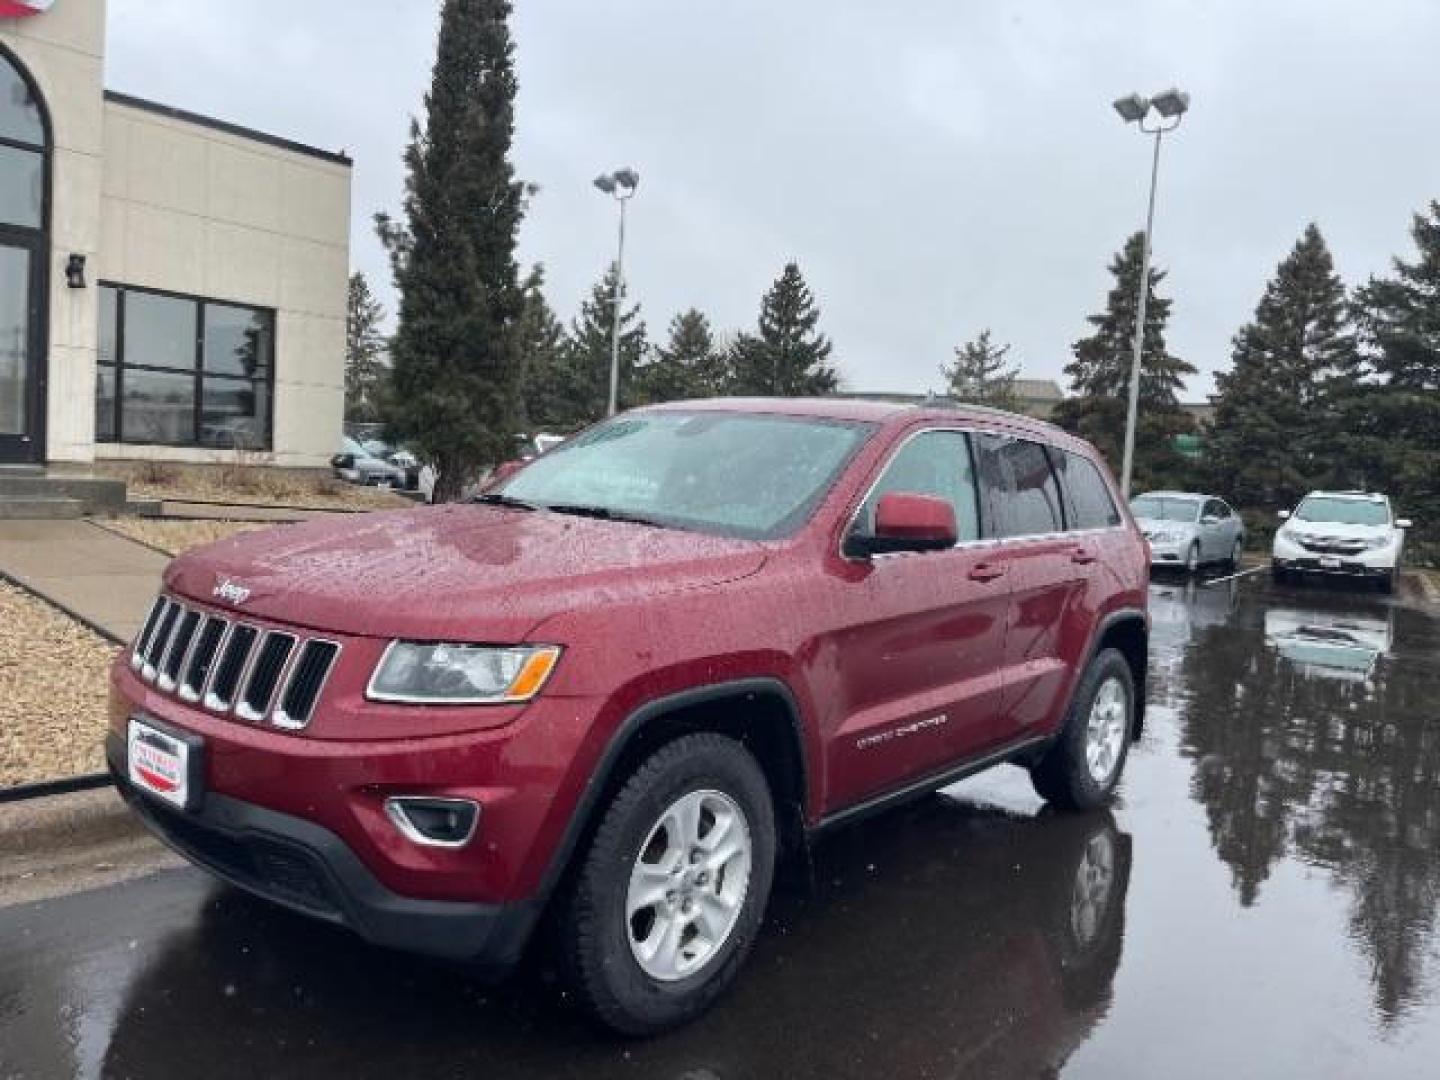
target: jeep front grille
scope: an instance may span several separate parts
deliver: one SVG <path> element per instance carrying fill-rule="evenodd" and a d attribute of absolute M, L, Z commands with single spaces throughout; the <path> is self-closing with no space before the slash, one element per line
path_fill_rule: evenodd
<path fill-rule="evenodd" d="M 250 723 L 268 720 L 277 727 L 298 730 L 309 724 L 327 679 L 340 652 L 340 645 L 326 639 L 301 637 L 282 630 L 264 628 L 185 605 L 163 595 L 155 601 L 132 648 L 130 664 L 144 681 L 217 714 L 231 714 Z"/>

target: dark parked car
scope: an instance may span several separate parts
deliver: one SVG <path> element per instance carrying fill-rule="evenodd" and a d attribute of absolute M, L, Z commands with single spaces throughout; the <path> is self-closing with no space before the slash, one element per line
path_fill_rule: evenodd
<path fill-rule="evenodd" d="M 851 401 L 757 400 L 659 406 L 616 416 L 526 464 L 473 503 L 302 524 L 227 540 L 178 557 L 134 646 L 116 662 L 108 757 L 121 790 L 146 821 L 186 856 L 241 886 L 386 945 L 506 967 L 517 961 L 540 918 L 549 915 L 577 997 L 619 1031 L 653 1032 L 696 1015 L 730 984 L 756 936 L 778 860 L 800 850 L 810 836 L 1004 761 L 1024 766 L 1043 797 L 1059 807 L 1096 808 L 1111 796 L 1142 718 L 1147 631 L 1147 548 L 1093 448 L 1046 423 L 983 409 L 929 410 Z"/>

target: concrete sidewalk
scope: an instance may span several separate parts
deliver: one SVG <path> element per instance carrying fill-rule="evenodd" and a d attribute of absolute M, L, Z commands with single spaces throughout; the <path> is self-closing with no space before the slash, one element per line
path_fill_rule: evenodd
<path fill-rule="evenodd" d="M 129 641 L 137 633 L 160 586 L 162 571 L 169 561 L 169 557 L 83 520 L 0 520 L 0 572 L 122 641 Z"/>

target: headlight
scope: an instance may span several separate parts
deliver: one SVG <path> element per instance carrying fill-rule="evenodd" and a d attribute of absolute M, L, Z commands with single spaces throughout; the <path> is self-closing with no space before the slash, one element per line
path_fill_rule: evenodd
<path fill-rule="evenodd" d="M 1388 536 L 1377 536 L 1366 539 L 1364 543 L 1366 549 L 1372 550 L 1385 548 L 1390 545 L 1392 541 L 1392 537 Z"/>
<path fill-rule="evenodd" d="M 1153 532 L 1150 538 L 1154 541 L 1165 543 L 1170 543 L 1178 541 L 1181 537 L 1177 532 L 1161 529 Z"/>
<path fill-rule="evenodd" d="M 558 661 L 561 649 L 552 646 L 504 647 L 396 641 L 389 646 L 370 681 L 366 696 L 378 701 L 448 704 L 510 703 L 529 701 L 542 689 Z"/>

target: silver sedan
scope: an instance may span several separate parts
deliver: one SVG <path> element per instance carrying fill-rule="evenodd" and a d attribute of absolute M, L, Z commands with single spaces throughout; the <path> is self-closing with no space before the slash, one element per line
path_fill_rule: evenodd
<path fill-rule="evenodd" d="M 1238 514 L 1221 498 L 1200 493 L 1157 491 L 1135 497 L 1131 503 L 1131 511 L 1150 546 L 1152 566 L 1172 566 L 1193 573 L 1203 565 L 1219 563 L 1234 566 L 1239 563 L 1244 544 L 1244 526 Z"/>

